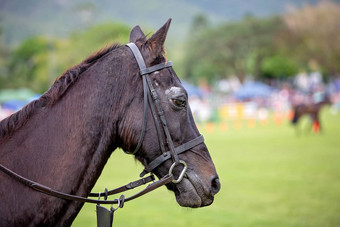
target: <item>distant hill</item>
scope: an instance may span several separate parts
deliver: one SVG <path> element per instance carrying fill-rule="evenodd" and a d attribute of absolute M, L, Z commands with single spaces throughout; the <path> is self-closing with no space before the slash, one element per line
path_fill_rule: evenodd
<path fill-rule="evenodd" d="M 0 27 L 3 32 L 3 38 L 7 44 L 15 44 L 28 37 L 36 35 L 58 36 L 63 37 L 75 30 L 83 29 L 97 23 L 105 21 L 120 21 L 127 24 L 132 27 L 137 24 L 141 25 L 145 29 L 151 31 L 162 25 L 169 17 L 173 18 L 172 28 L 169 34 L 172 39 L 186 37 L 188 29 L 194 16 L 200 13 L 205 14 L 212 23 L 219 23 L 224 21 L 237 20 L 241 18 L 245 15 L 252 15 L 261 17 L 285 12 L 288 6 L 300 7 L 303 3 L 315 4 L 317 0 L 254 0 L 249 1 L 231 0 L 173 0 L 169 1 L 159 0 L 145 0 L 141 1 L 129 0 L 120 1 L 116 0 L 89 0 L 85 1 L 77 0 L 70 1 L 66 0 L 1 0 L 0 5 Z"/>

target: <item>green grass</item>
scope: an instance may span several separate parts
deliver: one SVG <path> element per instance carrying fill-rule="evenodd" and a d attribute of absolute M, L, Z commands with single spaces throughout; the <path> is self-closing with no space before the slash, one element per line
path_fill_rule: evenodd
<path fill-rule="evenodd" d="M 196 226 L 300 226 L 340 226 L 340 115 L 331 115 L 327 109 L 321 113 L 324 132 L 320 135 L 302 132 L 298 137 L 289 123 L 285 121 L 280 127 L 269 121 L 269 125 L 250 128 L 244 127 L 240 130 L 229 129 L 225 132 L 216 131 L 212 133 L 202 131 L 221 180 L 222 187 L 213 204 L 208 207 L 197 209 L 182 208 L 176 202 L 173 193 L 168 191 L 164 187 L 133 201 L 126 203 L 124 208 L 115 211 L 114 226 Z M 93 191 L 102 191 L 105 187 L 114 188 L 136 179 L 142 168 L 140 164 L 135 162 L 133 157 L 124 154 L 120 149 L 113 153 Z M 72 226 L 96 226 L 96 220 L 95 205 L 85 205 Z M 306 129 L 307 123 L 305 118 L 302 126 Z"/>

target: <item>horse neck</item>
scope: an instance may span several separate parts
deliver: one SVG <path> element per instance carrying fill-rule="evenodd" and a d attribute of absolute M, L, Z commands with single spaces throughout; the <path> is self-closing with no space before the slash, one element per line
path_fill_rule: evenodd
<path fill-rule="evenodd" d="M 116 128 L 117 116 L 113 114 L 119 95 L 115 96 L 117 100 L 111 100 L 112 95 L 106 92 L 105 86 L 111 86 L 113 84 L 96 75 L 86 74 L 80 77 L 56 103 L 35 112 L 20 129 L 12 134 L 11 139 L 2 143 L 0 148 L 1 152 L 0 162 L 19 174 L 39 183 L 63 192 L 86 196 L 91 190 L 99 176 L 110 154 L 116 147 L 114 139 Z M 50 218 L 57 217 L 61 223 L 73 219 L 79 211 L 82 205 L 78 203 L 74 203 L 66 205 L 66 201 L 49 197 L 52 205 L 48 209 L 52 210 L 53 214 Z M 31 205 L 39 206 L 42 194 L 29 190 Z M 31 206 L 26 208 L 21 204 L 13 205 L 18 214 L 20 209 L 28 209 L 34 212 L 39 212 Z M 18 186 L 14 196 L 24 196 L 19 193 L 25 187 L 15 182 Z M 8 197 L 8 203 L 15 201 Z M 4 176 L 0 174 L 0 181 Z"/>
<path fill-rule="evenodd" d="M 322 107 L 323 106 L 324 106 L 328 104 L 330 104 L 332 103 L 328 100 L 324 100 L 320 103 Z"/>
<path fill-rule="evenodd" d="M 314 104 L 314 108 L 316 112 L 319 112 L 321 108 L 327 104 L 329 103 L 325 101 L 321 101 L 323 102 L 320 102 L 316 104 Z"/>

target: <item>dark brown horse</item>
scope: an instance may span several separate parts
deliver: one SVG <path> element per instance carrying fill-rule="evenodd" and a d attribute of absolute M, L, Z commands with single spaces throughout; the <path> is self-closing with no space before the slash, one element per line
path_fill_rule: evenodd
<path fill-rule="evenodd" d="M 311 120 L 312 129 L 314 133 L 319 133 L 321 130 L 320 120 L 319 115 L 320 111 L 324 105 L 328 104 L 332 104 L 331 103 L 329 96 L 325 96 L 325 97 L 321 102 L 310 104 L 301 104 L 294 107 L 293 110 L 294 111 L 292 121 L 293 125 L 297 126 L 297 124 L 300 118 L 305 115 L 309 115 Z"/>
<path fill-rule="evenodd" d="M 87 197 L 100 175 L 104 166 L 112 152 L 119 147 L 128 152 L 133 152 L 138 143 L 143 124 L 143 85 L 135 57 L 127 46 L 114 45 L 104 49 L 91 56 L 78 65 L 70 69 L 57 79 L 50 89 L 37 100 L 30 103 L 21 110 L 0 122 L 0 164 L 29 179 L 62 192 Z M 65 200 L 42 194 L 27 187 L 0 171 L 0 226 L 70 226 L 84 203 Z M 186 175 L 179 184 L 170 183 L 165 186 L 174 192 L 178 203 L 186 207 L 200 207 L 210 205 L 220 188 L 218 177 L 213 163 L 205 144 L 201 143 L 178 156 L 188 164 Z M 192 114 L 187 102 L 187 94 L 171 66 L 149 74 L 151 81 L 160 100 L 171 137 L 175 147 L 200 136 L 193 119 Z M 148 39 L 144 35 L 139 26 L 134 27 L 130 34 L 130 41 L 137 45 L 148 67 L 165 62 L 163 46 L 171 20 L 170 20 Z M 140 148 L 134 155 L 145 166 L 161 155 L 156 126 L 149 106 L 147 117 L 146 131 Z M 157 166 L 152 172 L 160 178 L 167 174 L 172 163 L 170 159 Z M 174 172 L 180 172 L 181 166 L 176 166 Z M 121 171 L 127 171 L 121 165 Z"/>

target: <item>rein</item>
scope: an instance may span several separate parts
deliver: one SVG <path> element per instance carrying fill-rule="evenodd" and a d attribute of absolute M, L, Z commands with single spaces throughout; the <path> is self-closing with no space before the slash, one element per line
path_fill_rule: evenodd
<path fill-rule="evenodd" d="M 162 186 L 171 182 L 178 183 L 183 179 L 187 169 L 187 164 L 182 160 L 180 160 L 178 155 L 204 142 L 203 136 L 201 135 L 177 147 L 174 146 L 167 124 L 163 110 L 161 106 L 159 97 L 152 84 L 149 74 L 172 66 L 172 62 L 161 63 L 147 68 L 145 62 L 141 53 L 137 46 L 133 43 L 126 44 L 134 55 L 139 67 L 142 78 L 144 98 L 144 113 L 142 130 L 136 147 L 133 152 L 123 151 L 128 154 L 134 154 L 139 151 L 143 141 L 146 129 L 148 106 L 150 107 L 153 117 L 162 154 L 148 164 L 140 175 L 142 178 L 146 173 L 151 173 L 151 175 L 130 183 L 124 186 L 109 191 L 105 188 L 105 192 L 99 193 L 90 193 L 88 197 L 97 197 L 98 200 L 64 193 L 55 190 L 28 179 L 12 171 L 1 164 L 0 165 L 0 170 L 17 181 L 35 190 L 48 195 L 62 199 L 86 203 L 96 203 L 98 208 L 99 204 L 118 204 L 116 209 L 111 208 L 112 216 L 113 218 L 113 211 L 123 206 L 125 202 L 130 201 L 154 190 Z M 164 162 L 172 158 L 173 163 L 169 169 L 169 173 L 157 181 L 152 174 L 152 171 Z M 149 184 L 145 189 L 131 196 L 126 198 L 122 195 L 119 199 L 107 200 L 108 196 L 126 191 L 150 182 L 153 181 L 153 183 Z M 172 172 L 177 165 L 183 165 L 183 168 L 176 180 Z M 166 144 L 163 137 L 165 135 L 166 139 Z M 104 196 L 104 200 L 99 199 Z M 168 151 L 164 148 L 167 147 Z"/>
<path fill-rule="evenodd" d="M 103 204 L 120 204 L 120 207 L 125 202 L 135 199 L 164 185 L 171 182 L 173 179 L 173 175 L 167 175 L 157 181 L 153 180 L 155 179 L 153 175 L 131 182 L 128 184 L 110 191 L 105 190 L 105 192 L 99 193 L 90 193 L 89 197 L 95 197 L 99 198 L 101 197 L 105 197 L 105 200 L 99 200 L 91 199 L 84 197 L 73 195 L 60 192 L 38 183 L 30 180 L 14 172 L 0 164 L 0 170 L 19 182 L 39 192 L 55 197 L 62 199 L 69 200 L 86 203 Z M 107 196 L 112 195 L 129 190 L 133 189 L 137 187 L 146 184 L 152 181 L 154 182 L 150 184 L 143 190 L 127 198 L 123 197 L 119 199 L 110 200 L 106 200 Z"/>

